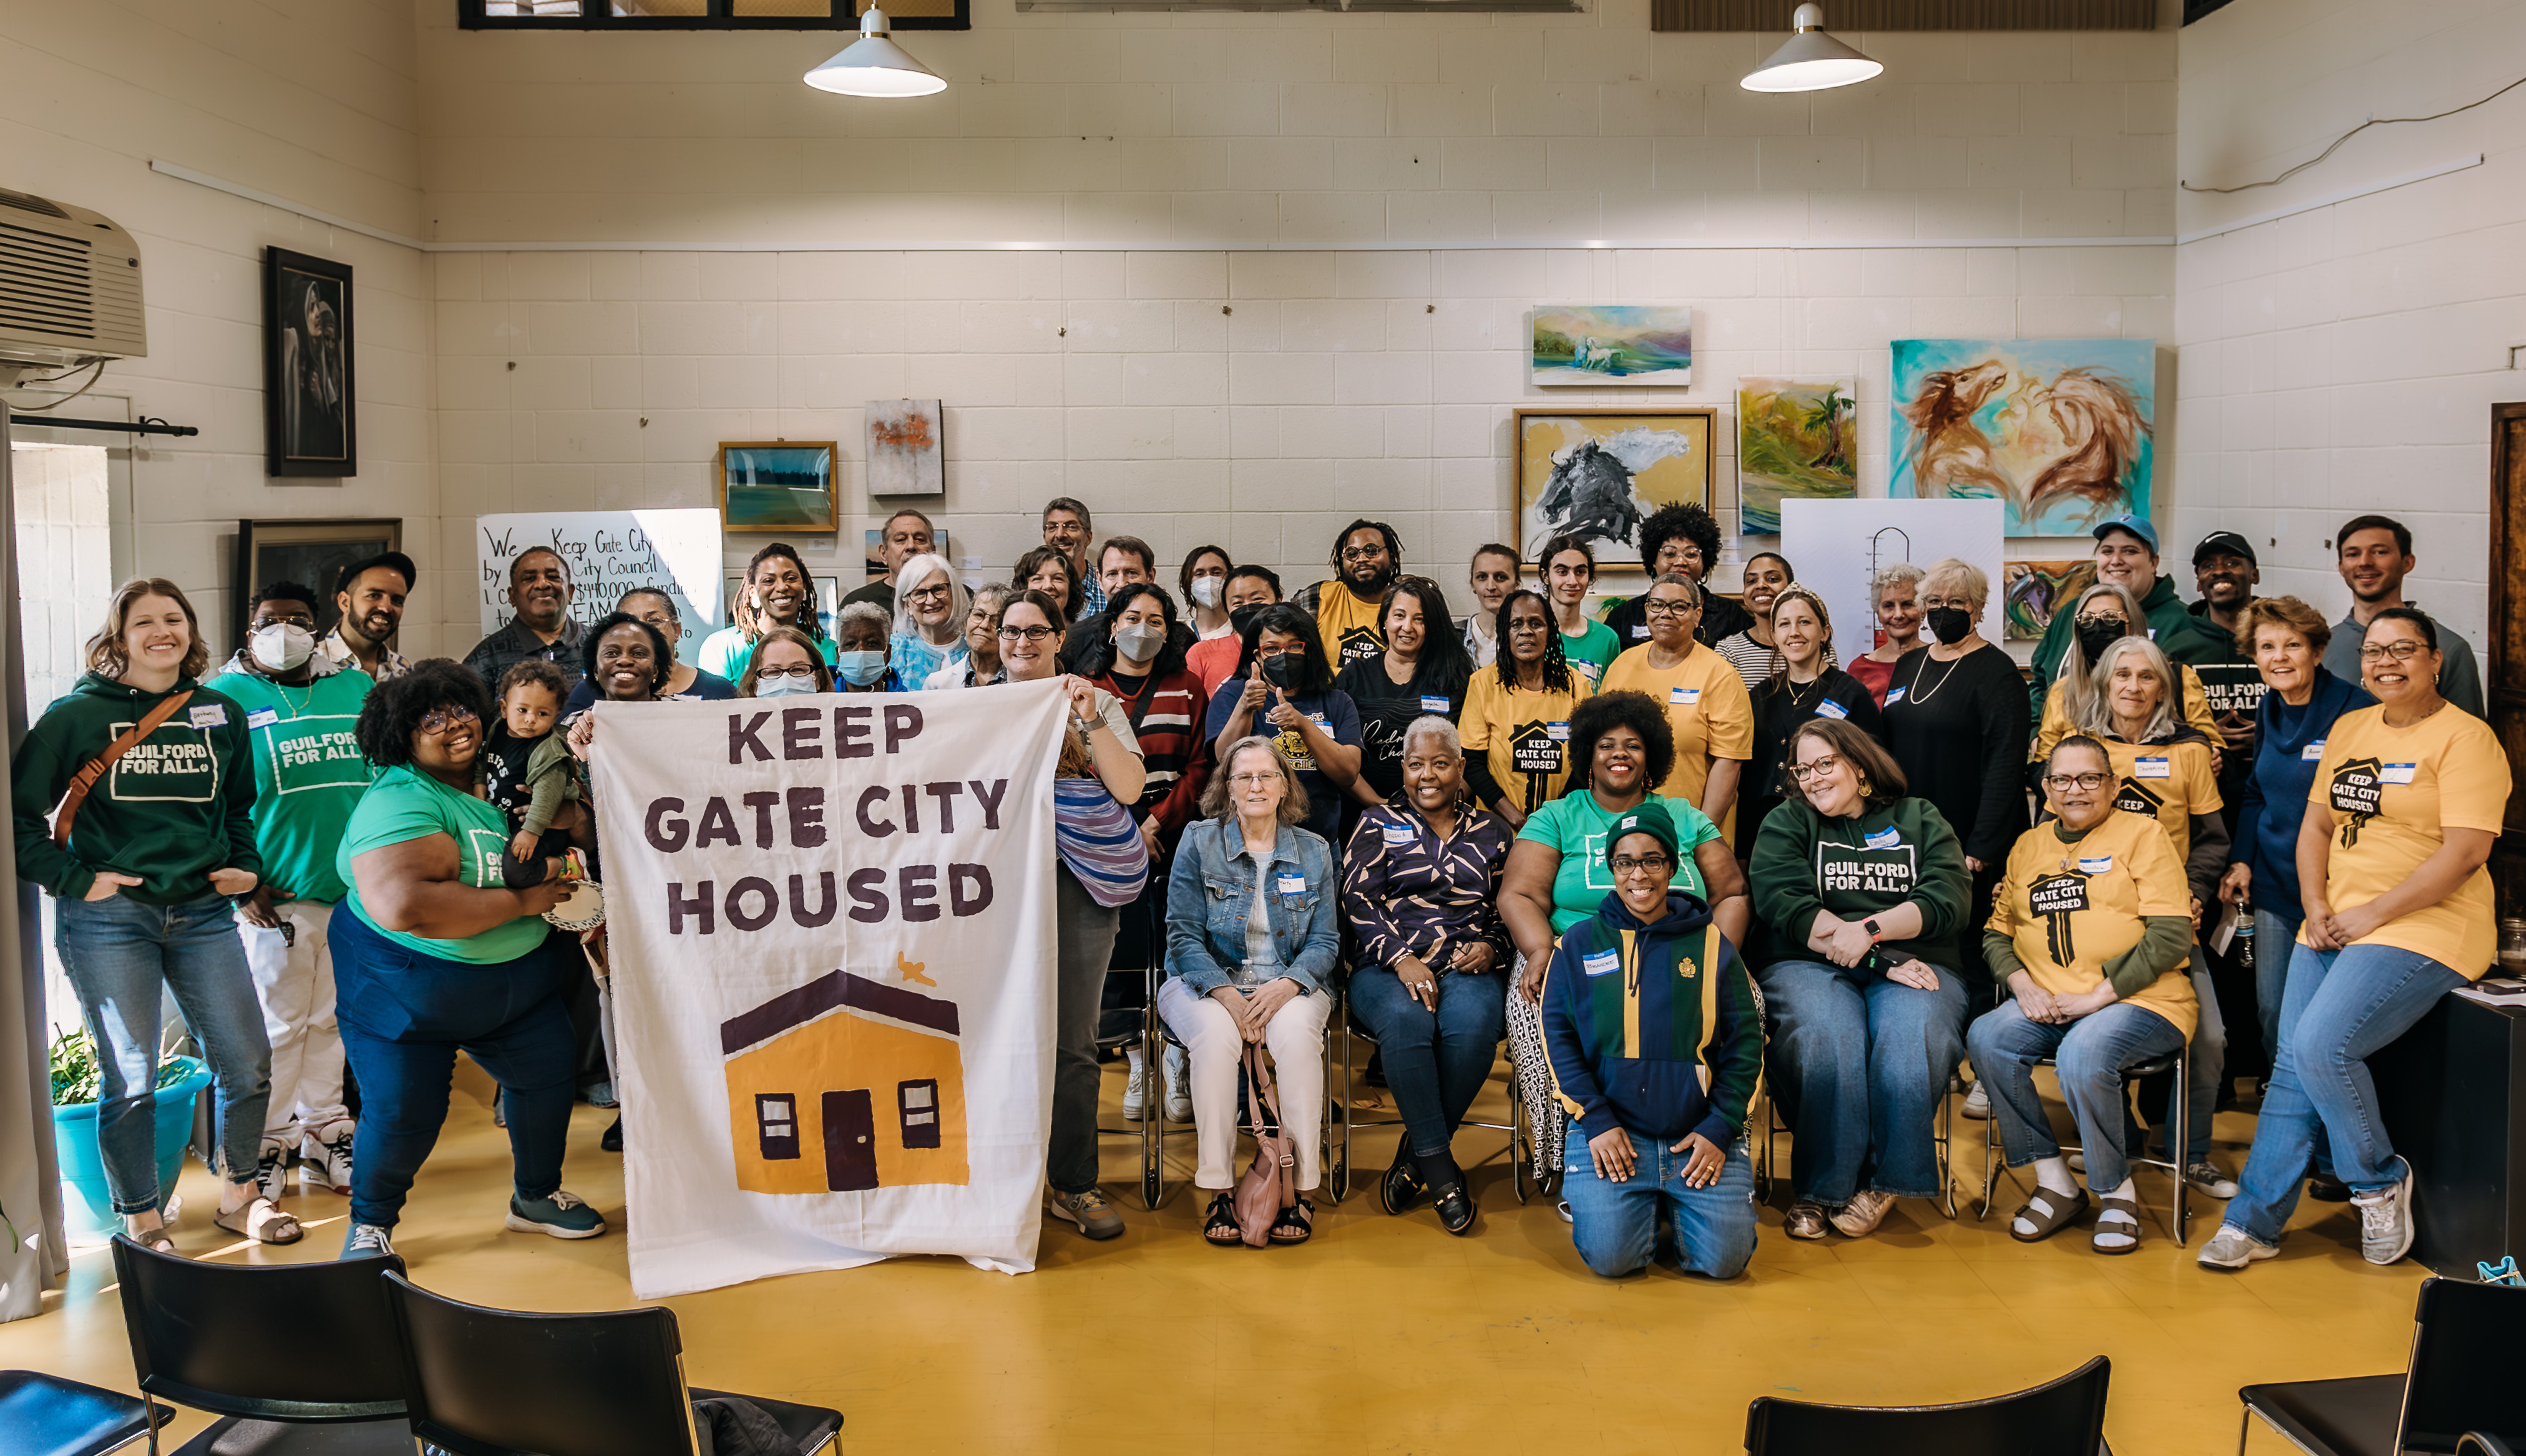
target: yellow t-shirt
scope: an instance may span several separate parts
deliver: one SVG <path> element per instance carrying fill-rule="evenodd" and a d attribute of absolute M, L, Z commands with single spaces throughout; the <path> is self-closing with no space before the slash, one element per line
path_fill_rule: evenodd
<path fill-rule="evenodd" d="M 1496 667 L 1478 669 L 1469 683 L 1458 728 L 1466 755 L 1486 754 L 1490 774 L 1507 799 L 1529 815 L 1562 794 L 1570 775 L 1569 720 L 1576 705 L 1593 694 L 1584 675 L 1571 671 L 1572 692 L 1502 687 Z"/>
<path fill-rule="evenodd" d="M 2115 810 L 2076 843 L 2062 842 L 2057 822 L 2040 825 L 2021 835 L 2012 848 L 1988 929 L 2009 937 L 2026 970 L 2040 986 L 2055 994 L 2084 994 L 2102 982 L 2105 963 L 2131 949 L 2141 940 L 2147 917 L 2190 917 L 2191 898 L 2183 867 L 2165 836 L 2142 816 Z M 2198 1010 L 2186 961 L 2126 999 L 2169 1021 L 2190 1041 Z"/>
<path fill-rule="evenodd" d="M 1684 798 L 1704 809 L 1709 758 L 1748 761 L 1753 753 L 1753 725 L 1750 698 L 1735 666 L 1707 645 L 1695 641 L 1690 654 L 1677 667 L 1659 672 L 1648 665 L 1653 643 L 1626 649 L 1606 671 L 1596 689 L 1599 693 L 1626 690 L 1642 692 L 1664 706 L 1676 737 L 1674 770 L 1656 791 L 1664 796 Z M 1733 835 L 1734 807 L 1724 827 Z"/>
<path fill-rule="evenodd" d="M 2327 735 L 2309 801 L 2330 810 L 2335 828 L 2328 863 L 2327 900 L 2336 912 L 2365 903 L 2393 889 L 2444 845 L 2446 827 L 2500 832 L 2513 779 L 2499 739 L 2485 722 L 2450 705 L 2404 728 L 2388 727 L 2383 706 L 2360 708 L 2340 718 Z M 2486 975 L 2496 951 L 2494 892 L 2487 869 L 2477 868 L 2456 891 L 2439 903 L 2397 918 L 2355 943 L 2387 945 L 2424 955 L 2470 980 Z"/>
<path fill-rule="evenodd" d="M 1328 580 L 1319 585 L 1316 615 L 1322 644 L 1335 677 L 1350 662 L 1379 657 L 1387 650 L 1379 616 L 1379 602 L 1374 599 L 1362 601 L 1343 581 Z"/>
<path fill-rule="evenodd" d="M 2183 721 L 2208 737 L 2214 745 L 2224 745 L 2207 692 L 2192 666 L 2174 663 L 2183 685 Z M 2066 682 L 2056 679 L 2047 691 L 2030 761 L 2042 761 L 2059 740 L 2076 730 L 2063 706 Z"/>
<path fill-rule="evenodd" d="M 2120 780 L 2114 800 L 2115 808 L 2157 821 L 2169 838 L 2180 866 L 2188 861 L 2190 852 L 2190 820 L 2193 816 L 2218 813 L 2223 807 L 2209 744 L 2192 740 L 2160 745 L 2134 745 L 2118 739 L 2102 739 L 2113 770 Z"/>

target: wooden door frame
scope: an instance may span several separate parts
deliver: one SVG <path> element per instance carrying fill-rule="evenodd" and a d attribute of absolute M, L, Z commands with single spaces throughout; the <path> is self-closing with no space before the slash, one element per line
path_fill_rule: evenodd
<path fill-rule="evenodd" d="M 2518 748 L 2526 739 L 2526 643 L 2515 641 L 2506 629 L 2515 592 L 2526 591 L 2526 582 L 2512 582 L 2511 574 L 2526 563 L 2526 401 L 2492 404 L 2490 463 L 2486 705 L 2494 730 L 2510 749 L 2512 780 L 2526 785 L 2526 756 Z M 2492 864 L 2500 908 L 2502 915 L 2526 914 L 2526 794 L 2512 791 Z"/>

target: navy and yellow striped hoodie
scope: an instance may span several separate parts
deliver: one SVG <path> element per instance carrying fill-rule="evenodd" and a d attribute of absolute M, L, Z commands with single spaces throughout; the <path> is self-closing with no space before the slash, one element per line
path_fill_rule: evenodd
<path fill-rule="evenodd" d="M 1644 925 L 1610 891 L 1595 915 L 1564 932 L 1549 968 L 1541 1005 L 1542 1030 L 1560 1100 L 1588 1138 L 1617 1128 L 1669 1144 L 1696 1131 L 1724 1150 L 1742 1135 L 1760 1072 L 1764 1036 L 1749 979 L 1736 948 L 1712 926 L 1706 902 L 1681 890 L 1670 890 L 1664 916 Z"/>

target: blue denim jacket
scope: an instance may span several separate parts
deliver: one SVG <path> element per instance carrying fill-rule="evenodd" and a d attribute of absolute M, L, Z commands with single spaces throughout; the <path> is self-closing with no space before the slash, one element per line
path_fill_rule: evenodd
<path fill-rule="evenodd" d="M 1238 824 L 1206 818 L 1186 828 L 1168 885 L 1167 969 L 1197 995 L 1235 983 L 1235 972 L 1245 960 L 1245 933 L 1257 874 L 1293 875 L 1303 881 L 1303 889 L 1266 893 L 1266 909 L 1281 972 L 1309 991 L 1321 990 L 1335 970 L 1339 948 L 1337 910 L 1339 891 L 1331 849 L 1322 837 L 1304 828 L 1283 826 L 1269 858 L 1259 867 L 1244 846 Z"/>

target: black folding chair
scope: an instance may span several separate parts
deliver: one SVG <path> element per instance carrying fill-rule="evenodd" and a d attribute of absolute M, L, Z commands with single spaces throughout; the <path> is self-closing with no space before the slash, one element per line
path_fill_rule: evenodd
<path fill-rule="evenodd" d="M 1328 1084 L 1328 1108 L 1339 1108 L 1339 1130 L 1330 1180 L 1336 1203 L 1346 1197 L 1351 1178 L 1351 1136 L 1356 1129 L 1403 1126 L 1402 1117 L 1361 1119 L 1350 1100 L 1354 1079 L 1355 1042 L 1364 1040 L 1375 1046 L 1377 1038 L 1359 1024 L 1354 1008 L 1348 1001 L 1345 989 L 1337 1011 L 1341 1047 L 1339 1083 Z M 1508 1122 L 1489 1123 L 1468 1116 L 1458 1127 L 1502 1131 L 1506 1136 L 1502 1151 L 1510 1163 L 1512 1190 L 1519 1205 L 1527 1203 L 1539 1186 L 1533 1171 L 1534 1137 L 1513 1060 L 1507 1077 Z M 1478 1166 L 1503 1154 L 1490 1154 L 1473 1165 Z"/>
<path fill-rule="evenodd" d="M 697 1456 L 692 1401 L 730 1398 L 728 1393 L 686 1386 L 676 1316 L 666 1308 L 581 1314 L 515 1313 L 466 1304 L 422 1290 L 397 1272 L 382 1275 L 399 1333 L 411 1435 L 456 1456 Z M 835 1410 L 755 1397 L 747 1398 L 776 1421 L 801 1456 L 834 1447 L 842 1416 Z"/>
<path fill-rule="evenodd" d="M 1338 1109 L 1339 1086 L 1335 1081 L 1335 1023 L 1346 1014 L 1341 979 L 1338 976 L 1323 993 L 1335 997 L 1329 1013 L 1324 1045 L 1325 1094 L 1320 1134 L 1324 1172 L 1319 1190 L 1335 1203 L 1340 1202 L 1347 1184 L 1345 1138 L 1337 1138 L 1334 1121 L 1348 1109 Z M 1164 1200 L 1164 1155 L 1169 1132 L 1155 1107 L 1143 1125 L 1152 1133 L 1144 1148 L 1143 1176 L 1146 1204 L 1152 1209 Z M 1157 1058 L 1167 1048 L 1185 1045 L 1156 1010 L 1156 991 L 1169 973 L 1161 966 L 1148 972 L 1151 1075 L 1157 1076 Z M 1238 1128 L 1238 1134 L 1252 1133 L 1240 1068 Z"/>
<path fill-rule="evenodd" d="M 411 1450 L 398 1341 L 379 1276 L 404 1265 L 393 1255 L 290 1265 L 228 1265 L 156 1252 L 119 1233 L 111 1243 L 139 1390 L 222 1418 L 177 1450 L 176 1456 L 228 1456 L 272 1450 L 306 1456 L 403 1456 Z M 149 1450 L 161 1449 L 154 1430 Z"/>
<path fill-rule="evenodd" d="M 161 1426 L 174 1417 L 172 1408 L 144 1405 L 142 1399 L 31 1370 L 0 1370 L 0 1450 L 11 1456 L 105 1456 L 150 1434 L 148 1410 Z"/>
<path fill-rule="evenodd" d="M 2066 1376 L 2027 1390 L 1981 1400 L 1934 1406 L 1891 1407 L 1840 1406 L 1758 1397 L 1750 1403 L 1744 1444 L 1749 1456 L 2111 1456 L 2102 1434 L 2110 1369 L 2108 1359 L 2100 1356 Z"/>
<path fill-rule="evenodd" d="M 1153 998 L 1155 984 L 1164 979 L 1164 880 L 1156 879 L 1157 897 L 1151 901 L 1147 892 L 1121 908 L 1116 940 L 1102 987 L 1096 1040 L 1100 1054 L 1117 1050 L 1137 1051 L 1145 1071 L 1143 1117 L 1137 1127 L 1097 1127 L 1100 1136 L 1133 1137 L 1140 1142 L 1141 1196 L 1144 1209 L 1155 1210 L 1161 1190 L 1155 1170 L 1164 1103 L 1163 1051 Z"/>
<path fill-rule="evenodd" d="M 2240 1453 L 2256 1417 L 2311 1456 L 2399 1456 L 2405 1452 L 2453 1452 L 2468 1437 L 2486 1451 L 2526 1444 L 2526 1389 L 2517 1380 L 2514 1352 L 2518 1332 L 2526 1330 L 2526 1289 L 2435 1278 L 2425 1280 L 2418 1295 L 2412 1350 L 2406 1374 L 2254 1384 L 2242 1387 Z"/>

